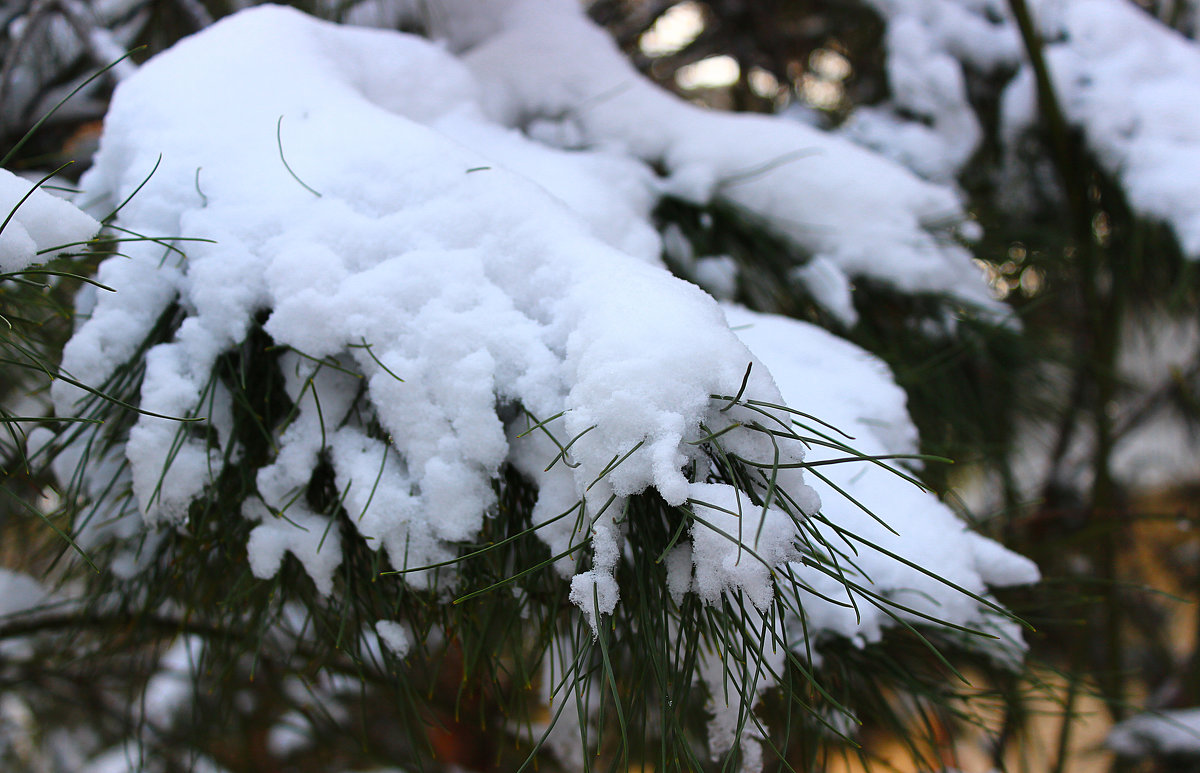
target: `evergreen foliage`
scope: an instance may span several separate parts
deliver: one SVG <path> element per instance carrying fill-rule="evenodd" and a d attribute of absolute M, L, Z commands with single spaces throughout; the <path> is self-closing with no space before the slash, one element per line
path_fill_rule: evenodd
<path fill-rule="evenodd" d="M 1139 480 L 1122 456 L 1148 428 L 1200 423 L 1200 349 L 1152 374 L 1122 365 L 1140 334 L 1153 341 L 1166 321 L 1194 333 L 1199 283 L 1178 231 L 1138 210 L 1047 74 L 1041 37 L 1022 0 L 991 10 L 1022 33 L 1019 63 L 985 72 L 962 62 L 982 139 L 956 177 L 983 238 L 921 222 L 949 251 L 970 249 L 1019 324 L 940 286 L 916 290 L 848 270 L 852 315 L 803 275 L 820 250 L 734 195 L 696 196 L 664 186 L 645 218 L 662 240 L 665 267 L 725 301 L 821 326 L 884 360 L 907 395 L 921 453 L 865 451 L 824 417 L 763 399 L 756 362 L 740 385 L 709 394 L 708 415 L 726 418 L 688 438 L 687 483 L 736 489 L 759 519 L 695 497 L 672 505 L 657 488 L 581 501 L 554 519 L 535 519 L 540 479 L 512 458 L 496 468 L 483 525 L 431 566 L 417 566 L 364 535 L 348 486 L 341 484 L 328 435 L 350 425 L 386 450 L 398 448 L 368 383 L 392 362 L 366 339 L 339 354 L 308 353 L 271 335 L 269 307 L 256 309 L 243 335 L 214 357 L 195 405 L 171 419 L 174 436 L 157 488 L 185 445 L 205 449 L 208 473 L 178 522 L 146 526 L 125 453 L 131 430 L 156 413 L 144 397 L 148 352 L 173 342 L 197 312 L 184 292 L 165 305 L 106 376 L 50 415 L 49 384 L 76 380 L 58 365 L 73 311 L 87 322 L 98 263 L 125 250 L 183 267 L 209 243 L 206 235 L 133 233 L 116 200 L 99 237 L 43 250 L 53 261 L 0 275 L 1 565 L 40 579 L 54 594 L 20 585 L 26 578 L 2 569 L 0 586 L 33 601 L 0 609 L 0 764 L 16 770 L 455 770 L 759 770 L 832 770 L 854 761 L 879 770 L 889 764 L 875 734 L 898 738 L 918 770 L 949 770 L 958 763 L 954 738 L 984 732 L 999 770 L 1035 725 L 1039 695 L 1062 702 L 1052 770 L 1067 770 L 1079 702 L 1094 692 L 1117 721 L 1131 713 L 1134 682 L 1156 691 L 1149 709 L 1200 705 L 1200 686 L 1187 670 L 1200 656 L 1171 649 L 1161 599 L 1136 586 L 1127 543 L 1160 514 L 1139 505 Z M 705 24 L 695 40 L 661 56 L 647 55 L 638 42 L 675 3 L 593 3 L 591 9 L 646 74 L 678 90 L 678 69 L 719 53 L 738 61 L 740 78 L 707 96 L 743 109 L 772 110 L 819 73 L 813 56 L 832 50 L 852 69 L 817 120 L 833 131 L 866 103 L 899 103 L 887 64 L 889 17 L 875 6 L 713 3 L 699 5 Z M 131 47 L 140 62 L 235 8 L 190 0 L 99 11 L 85 23 L 73 3 L 6 7 L 0 91 L 9 138 L 25 132 L 37 114 L 82 87 L 82 110 L 56 113 L 2 165 L 38 169 L 107 98 L 104 77 L 81 81 Z M 1047 581 L 1037 589 L 967 589 L 944 577 L 936 593 L 877 585 L 873 569 L 890 560 L 939 580 L 938 565 L 919 566 L 806 504 L 797 467 L 887 526 L 888 502 L 860 502 L 827 476 L 829 466 L 878 468 L 939 492 L 959 483 L 987 491 L 960 511 L 977 529 L 1036 561 Z M 283 508 L 264 497 L 261 472 L 279 461 L 286 430 L 298 425 L 313 402 L 322 434 L 315 465 Z M 314 513 L 340 558 L 324 579 L 295 548 L 265 573 L 255 555 L 255 531 L 266 523 L 312 529 Z M 571 436 L 560 419 L 497 393 L 498 422 L 559 450 L 546 468 L 575 468 L 589 429 Z M 714 597 L 698 591 L 701 562 L 677 557 L 708 534 L 738 546 L 736 573 L 761 565 L 771 596 L 763 604 L 748 582 L 728 579 Z M 1039 113 L 1015 159 L 1003 135 L 999 94 L 1020 66 L 1035 70 Z M 878 622 L 876 635 L 807 629 L 816 598 Z M 437 36 L 447 21 L 396 2 L 371 22 Z M 755 552 L 771 511 L 795 528 L 787 560 Z M 328 379 L 357 385 L 344 417 L 325 425 L 321 389 Z M 284 117 L 274 126 L 280 162 L 309 194 L 323 195 L 286 142 Z M 32 41 L 65 20 L 75 42 L 31 60 Z M 610 520 L 622 539 L 611 567 L 590 540 Z M 1011 179 L 1029 179 L 1042 196 L 1013 207 L 1004 191 Z M 794 463 L 780 447 L 828 448 L 837 458 Z M 363 22 L 372 10 L 353 4 L 305 11 Z M 602 584 L 565 581 L 611 572 L 621 601 L 606 603 Z M 1022 670 L 1016 620 L 1022 620 L 1038 665 Z M 597 483 L 634 457 L 641 442 L 600 470 Z M 781 84 L 773 95 L 751 81 L 757 68 Z M 242 517 L 252 501 L 264 501 L 271 520 Z M 1177 520 L 1190 527 L 1196 502 L 1184 495 Z M 836 581 L 836 597 L 816 585 L 804 570 Z M 722 515 L 740 516 L 736 536 L 716 525 Z M 1151 657 L 1168 664 L 1142 678 L 1137 667 Z M 669 181 L 667 159 L 641 159 Z M 195 170 L 195 191 L 208 205 L 203 170 Z M 574 523 L 564 546 L 545 536 Z M 775 450 L 774 460 L 746 452 L 754 444 Z M 1182 11 L 1170 23 L 1194 36 Z"/>

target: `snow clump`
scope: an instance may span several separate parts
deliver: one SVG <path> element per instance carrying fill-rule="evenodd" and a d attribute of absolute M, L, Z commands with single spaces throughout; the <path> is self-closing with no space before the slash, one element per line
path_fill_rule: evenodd
<path fill-rule="evenodd" d="M 100 230 L 100 223 L 68 202 L 40 189 L 36 189 L 33 184 L 4 169 L 0 169 L 0 220 L 3 224 L 0 234 L 0 273 L 16 272 L 80 247 Z"/>

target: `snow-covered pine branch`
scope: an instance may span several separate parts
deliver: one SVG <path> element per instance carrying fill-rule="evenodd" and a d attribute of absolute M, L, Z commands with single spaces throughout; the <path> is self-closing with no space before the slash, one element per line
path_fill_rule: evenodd
<path fill-rule="evenodd" d="M 1066 120 L 1079 131 L 1101 168 L 1119 183 L 1137 215 L 1169 224 L 1186 258 L 1200 257 L 1200 151 L 1200 131 L 1194 117 L 1200 109 L 1200 45 L 1127 0 L 1090 0 L 1066 3 L 1043 0 L 1029 3 L 1052 85 Z M 840 133 L 897 160 L 931 180 L 954 181 L 981 147 L 983 133 L 967 80 L 1000 77 L 1006 81 L 1000 97 L 999 139 L 1010 169 L 1002 184 L 1011 189 L 1000 198 L 1010 205 L 1023 206 L 1041 183 L 1017 168 L 1026 134 L 1037 129 L 1042 116 L 1035 76 L 1009 3 L 1004 0 L 871 0 L 870 4 L 885 21 L 890 98 L 884 105 L 856 109 Z"/>
<path fill-rule="evenodd" d="M 966 529 L 936 498 L 901 478 L 906 467 L 888 457 L 916 452 L 916 434 L 886 367 L 864 352 L 810 325 L 720 304 L 664 269 L 652 211 L 664 197 L 738 207 L 813 257 L 796 281 L 823 280 L 813 293 L 834 315 L 853 320 L 850 280 L 862 276 L 906 292 L 945 293 L 999 320 L 999 310 L 944 227 L 963 218 L 956 195 L 844 140 L 783 120 L 705 112 L 645 83 L 570 1 L 441 4 L 430 17 L 450 48 L 411 35 L 339 26 L 271 6 L 229 17 L 148 62 L 116 89 L 95 164 L 82 181 L 84 205 L 118 234 L 139 234 L 100 266 L 97 279 L 116 293 L 83 292 L 80 326 L 64 352 L 63 368 L 80 382 L 125 393 L 141 412 L 100 426 L 72 428 L 58 459 L 58 474 L 97 509 L 78 535 L 85 548 L 115 550 L 114 568 L 129 578 L 148 567 L 163 533 L 184 532 L 199 511 L 251 522 L 246 555 L 255 576 L 268 581 L 292 555 L 326 599 L 345 593 L 344 558 L 354 540 L 382 553 L 407 585 L 445 603 L 464 591 L 459 553 L 480 542 L 500 513 L 505 472 L 514 470 L 537 487 L 529 519 L 594 641 L 608 647 L 607 620 L 640 600 L 618 581 L 626 561 L 662 550 L 669 595 L 737 615 L 736 641 L 755 656 L 736 673 L 717 652 L 733 644 L 711 641 L 695 672 L 708 688 L 713 753 L 738 749 L 745 769 L 761 766 L 754 702 L 795 661 L 836 638 L 874 643 L 888 626 L 944 622 L 996 636 L 973 643 L 1006 663 L 1023 651 L 1017 626 L 987 599 L 991 587 L 1035 581 L 1034 565 Z M 61 416 L 110 416 L 111 405 L 60 380 L 53 395 Z M 663 545 L 630 545 L 625 538 L 646 509 L 679 529 Z M 546 667 L 563 672 L 589 644 L 560 633 Z M 230 484 L 241 475 L 251 489 L 240 494 Z"/>

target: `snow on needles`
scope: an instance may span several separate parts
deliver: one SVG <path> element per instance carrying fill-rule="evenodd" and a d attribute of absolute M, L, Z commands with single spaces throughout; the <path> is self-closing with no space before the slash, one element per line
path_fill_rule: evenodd
<path fill-rule="evenodd" d="M 1039 0 L 1031 2 L 1053 88 L 1067 120 L 1078 128 L 1100 165 L 1118 181 L 1138 215 L 1170 224 L 1186 257 L 1200 260 L 1200 123 L 1200 44 L 1175 31 L 1129 0 Z M 890 98 L 884 105 L 859 108 L 850 116 L 841 134 L 898 161 L 930 180 L 951 181 L 960 174 L 980 145 L 983 135 L 968 96 L 967 77 L 1012 76 L 1002 95 L 999 139 L 1008 154 L 1018 154 L 1024 134 L 1036 128 L 1039 116 L 1035 76 L 1022 47 L 1019 32 L 1006 3 L 995 0 L 869 0 L 869 4 L 886 20 Z"/>
<path fill-rule="evenodd" d="M 908 471 L 903 462 L 855 461 L 811 468 L 809 481 L 822 497 L 821 517 L 806 521 L 806 553 L 821 560 L 791 564 L 792 576 L 800 586 L 807 633 L 816 638 L 837 634 L 861 644 L 877 641 L 897 617 L 914 624 L 933 618 L 981 630 L 999 639 L 988 651 L 1003 661 L 1021 652 L 1019 625 L 952 586 L 985 598 L 989 588 L 1037 582 L 1036 564 L 969 530 L 945 505 L 901 475 Z M 740 337 L 770 369 L 790 406 L 799 406 L 814 418 L 794 416 L 791 423 L 813 443 L 806 460 L 815 463 L 855 455 L 901 455 L 917 453 L 917 434 L 905 408 L 905 396 L 881 360 L 811 324 L 728 305 L 726 315 Z M 794 642 L 803 640 L 800 621 L 795 619 Z M 934 578 L 915 567 L 937 570 Z M 850 591 L 845 578 L 861 587 Z"/>
<path fill-rule="evenodd" d="M 221 356 L 255 335 L 268 335 L 293 413 L 276 432 L 241 515 L 255 523 L 247 549 L 254 574 L 270 578 L 288 553 L 298 558 L 322 594 L 336 593 L 344 532 L 303 495 L 319 465 L 327 463 L 349 524 L 415 586 L 450 591 L 453 568 L 424 569 L 456 558 L 462 544 L 477 539 L 496 503 L 493 483 L 507 463 L 537 485 L 532 519 L 593 631 L 621 599 L 617 581 L 625 498 L 653 488 L 669 506 L 692 508 L 692 530 L 668 558 L 671 593 L 695 593 L 708 604 L 740 595 L 766 620 L 781 575 L 813 590 L 808 631 L 875 641 L 890 618 L 821 605 L 830 578 L 809 566 L 836 561 L 813 547 L 820 500 L 801 474 L 805 442 L 752 428 L 759 421 L 791 427 L 783 402 L 853 427 L 867 453 L 908 452 L 916 446 L 901 394 L 881 367 L 854 347 L 808 326 L 728 308 L 664 270 L 651 210 L 664 194 L 730 202 L 767 220 L 819 255 L 827 271 L 876 277 L 906 290 L 944 292 L 990 304 L 962 251 L 940 242 L 924 223 L 959 211 L 954 196 L 857 147 L 782 121 L 704 113 L 648 86 L 570 2 L 498 3 L 442 14 L 458 26 L 445 32 L 464 55 L 407 34 L 337 26 L 269 5 L 232 16 L 149 61 L 116 89 L 95 164 L 80 183 L 97 213 L 126 201 L 114 224 L 160 241 L 133 241 L 99 267 L 97 280 L 117 290 L 85 301 L 87 317 L 65 349 L 63 367 L 84 383 L 102 384 L 147 342 L 139 415 L 123 444 L 132 492 L 147 525 L 178 527 L 225 463 L 239 464 L 231 390 L 212 374 Z M 965 529 L 936 499 L 886 471 L 864 463 L 834 480 L 898 518 L 896 538 L 827 489 L 827 517 L 982 596 L 989 586 L 1032 581 L 1032 565 Z M 979 601 L 890 559 L 861 562 L 859 606 L 893 600 L 930 617 L 984 628 L 990 618 Z M 776 469 L 771 506 L 752 506 L 746 493 L 713 481 L 703 446 L 711 436 L 744 464 Z M 739 706 L 714 707 L 715 748 L 729 748 Z M 59 415 L 70 415 L 81 391 L 58 381 L 53 392 Z M 156 324 L 171 308 L 182 321 L 170 341 L 151 340 Z M 164 416 L 203 416 L 216 433 L 209 439 Z M 388 625 L 377 631 L 398 654 L 405 647 L 402 629 Z M 774 641 L 791 635 L 772 614 Z M 664 182 L 650 170 L 657 161 L 670 172 Z M 64 453 L 60 473 L 69 478 L 73 457 Z M 740 340 L 728 324 L 752 323 Z"/>
<path fill-rule="evenodd" d="M 0 169 L 0 236 L 0 273 L 16 272 L 68 251 L 89 239 L 101 229 L 99 223 L 67 202 L 39 189 L 35 189 L 33 184 L 4 169 Z"/>
<path fill-rule="evenodd" d="M 433 17 L 444 22 L 452 44 L 465 49 L 462 59 L 486 87 L 483 100 L 490 117 L 509 126 L 522 126 L 548 140 L 572 146 L 614 147 L 666 171 L 665 192 L 702 204 L 720 200 L 762 221 L 843 276 L 841 294 L 815 293 L 820 301 L 851 324 L 854 320 L 847 278 L 870 278 L 904 291 L 946 294 L 999 317 L 1007 312 L 989 296 L 965 250 L 955 243 L 950 228 L 965 219 L 959 199 L 950 188 L 925 182 L 901 166 L 845 140 L 803 125 L 758 115 L 722 113 L 701 109 L 655 86 L 639 76 L 604 32 L 589 22 L 573 0 L 499 0 L 489 3 L 490 24 L 479 23 L 473 0 L 441 0 L 445 11 Z"/>
<path fill-rule="evenodd" d="M 1120 181 L 1133 209 L 1143 216 L 1170 224 L 1186 257 L 1200 260 L 1200 123 L 1200 44 L 1170 29 L 1126 0 L 1082 0 L 1063 4 L 1042 2 L 1038 21 L 1049 42 L 1046 47 L 1047 65 L 1067 119 L 1081 128 L 1088 145 L 1102 167 Z M 1031 127 L 1035 116 L 1036 93 L 1032 70 L 1027 64 L 1005 93 L 1003 132 L 1010 137 Z"/>
<path fill-rule="evenodd" d="M 252 567 L 261 576 L 272 575 L 286 551 L 300 558 L 321 590 L 329 593 L 340 553 L 335 529 L 299 497 L 323 453 L 328 453 L 353 524 L 399 568 L 411 569 L 453 558 L 456 543 L 476 537 L 494 498 L 491 482 L 507 458 L 540 483 L 536 521 L 584 506 L 544 535 L 556 550 L 594 534 L 593 568 L 608 586 L 618 555 L 610 501 L 655 487 L 669 504 L 683 504 L 690 490 L 682 469 L 702 452 L 687 442 L 738 421 L 738 410 L 723 413 L 709 395 L 737 393 L 751 356 L 734 336 L 713 299 L 653 264 L 604 244 L 564 203 L 502 164 L 515 144 L 542 163 L 560 157 L 586 177 L 584 163 L 559 150 L 536 155 L 536 144 L 489 124 L 473 105 L 478 89 L 470 74 L 440 47 L 411 36 L 324 24 L 289 10 L 268 7 L 240 14 L 174 47 L 120 86 L 113 100 L 99 156 L 82 184 L 101 209 L 143 187 L 121 211 L 117 224 L 144 234 L 212 239 L 186 245 L 186 257 L 153 243 L 131 243 L 127 257 L 104 262 L 98 278 L 119 292 L 101 297 L 65 351 L 65 363 L 79 379 L 100 384 L 135 348 L 173 300 L 187 312 L 174 340 L 148 350 L 140 408 L 172 417 L 198 413 L 216 357 L 245 338 L 260 312 L 274 344 L 291 350 L 279 359 L 297 415 L 277 438 L 279 452 L 258 474 L 258 499 L 247 501 L 243 515 L 261 523 L 250 539 Z M 187 436 L 176 421 L 142 415 L 125 444 L 136 499 L 149 522 L 178 523 L 220 466 L 224 451 Z M 775 452 L 768 436 L 745 431 L 728 433 L 725 444 L 743 457 L 769 463 Z M 746 393 L 777 403 L 779 394 L 762 367 L 753 370 Z M 786 483 L 809 511 L 817 504 L 795 470 Z M 65 414 L 77 395 L 69 384 L 55 385 L 56 405 Z M 560 452 L 548 437 L 574 442 L 565 461 L 546 469 Z M 350 410 L 361 387 L 367 391 L 372 416 Z M 800 461 L 803 449 L 797 442 L 783 448 L 786 461 Z M 518 441 L 529 425 L 561 415 L 542 429 Z M 446 136 L 470 136 L 481 149 L 470 150 Z M 229 415 L 211 417 L 227 439 Z M 494 138 L 502 151 L 489 157 L 484 138 Z"/>

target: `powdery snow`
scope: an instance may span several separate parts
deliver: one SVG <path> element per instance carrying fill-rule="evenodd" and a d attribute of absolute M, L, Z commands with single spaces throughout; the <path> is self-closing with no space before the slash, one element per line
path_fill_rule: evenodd
<path fill-rule="evenodd" d="M 1170 224 L 1186 256 L 1200 260 L 1200 127 L 1194 117 L 1200 112 L 1200 44 L 1169 28 L 1129 0 L 1039 0 L 1029 3 L 1044 44 L 1044 54 L 1056 94 L 1068 121 L 1078 128 L 1100 165 L 1120 183 L 1134 210 L 1143 217 Z M 1024 134 L 1034 128 L 1039 114 L 1034 76 L 1007 4 L 993 0 L 869 0 L 886 23 L 887 69 L 891 93 L 887 103 L 857 109 L 838 133 L 894 159 L 929 179 L 952 182 L 978 148 L 982 135 L 966 86 L 968 73 L 990 77 L 1015 72 L 1003 95 L 999 139 L 1008 153 L 1015 153 Z"/>
<path fill-rule="evenodd" d="M 1018 626 L 963 593 L 867 545 L 873 543 L 973 593 L 986 597 L 988 588 L 1036 582 L 1039 573 L 1032 562 L 975 533 L 936 498 L 895 473 L 907 470 L 903 462 L 849 461 L 813 468 L 808 480 L 821 496 L 823 516 L 852 536 L 848 544 L 831 527 L 809 520 L 808 554 L 826 556 L 825 571 L 808 564 L 791 564 L 795 579 L 812 592 L 802 592 L 805 617 L 803 629 L 797 619 L 792 635 L 798 644 L 806 632 L 817 641 L 834 634 L 863 644 L 875 641 L 894 623 L 891 614 L 916 624 L 921 614 L 984 631 L 999 638 L 993 645 L 980 638 L 973 644 L 1008 662 L 1023 652 Z M 839 441 L 861 455 L 912 454 L 917 452 L 917 433 L 906 412 L 904 392 L 896 386 L 886 366 L 872 355 L 810 324 L 727 305 L 726 315 L 740 337 L 771 370 L 789 406 L 797 406 L 821 421 L 796 415 L 797 431 L 818 441 Z M 814 444 L 805 459 L 812 463 L 852 457 L 852 451 Z M 843 574 L 866 591 L 851 594 L 833 572 Z M 868 592 L 909 608 L 913 613 L 869 599 Z M 895 533 L 870 516 L 852 498 L 879 516 Z M 843 435 L 820 422 L 835 426 Z"/>
<path fill-rule="evenodd" d="M 696 203 L 727 202 L 758 218 L 848 278 L 869 277 L 908 292 L 944 293 L 999 315 L 1005 313 L 978 280 L 966 250 L 955 244 L 947 228 L 965 219 L 957 195 L 949 188 L 923 181 L 899 165 L 843 139 L 800 124 L 754 115 L 721 113 L 698 108 L 649 83 L 635 72 L 605 33 L 590 22 L 572 0 L 510 0 L 489 3 L 489 19 L 474 10 L 474 0 L 442 0 L 443 13 L 433 14 L 454 46 L 464 50 L 462 58 L 485 86 L 483 101 L 488 115 L 505 125 L 538 127 L 540 136 L 564 138 L 574 146 L 616 148 L 665 170 L 665 191 Z M 833 308 L 845 312 L 849 296 L 830 299 Z"/>
<path fill-rule="evenodd" d="M 1170 224 L 1186 256 L 1200 260 L 1200 123 L 1200 46 L 1152 18 L 1127 0 L 1083 0 L 1062 4 L 1043 3 L 1041 26 L 1050 41 L 1045 53 L 1054 86 L 1068 120 L 1082 128 L 1086 142 L 1102 167 L 1120 182 L 1133 209 L 1142 216 Z M 1004 95 L 1003 133 L 1010 138 L 1029 127 L 1036 98 L 1031 69 L 1026 65 Z"/>
<path fill-rule="evenodd" d="M 73 250 L 82 250 L 80 244 L 87 241 L 100 230 L 100 224 L 68 202 L 40 189 L 34 190 L 34 184 L 0 168 L 0 223 L 4 223 L 0 233 L 0 273 L 16 272 Z"/>
<path fill-rule="evenodd" d="M 1001 22 L 1006 14 L 1006 4 L 990 0 L 871 0 L 867 3 L 886 20 L 887 74 L 891 92 L 886 104 L 857 108 L 840 131 L 845 136 L 891 157 L 926 178 L 944 182 L 953 181 L 978 148 L 983 133 L 969 99 L 963 64 L 985 72 L 1018 60 L 1021 44 L 1015 26 Z"/>
<path fill-rule="evenodd" d="M 140 408 L 175 417 L 197 410 L 216 356 L 245 337 L 257 312 L 270 310 L 265 329 L 278 345 L 296 350 L 279 361 L 298 414 L 277 439 L 279 454 L 257 474 L 260 499 L 247 502 L 245 516 L 262 522 L 251 537 L 251 564 L 259 577 L 273 574 L 285 552 L 299 557 L 324 593 L 340 558 L 336 530 L 297 500 L 325 445 L 356 527 L 400 568 L 420 567 L 452 557 L 455 543 L 477 536 L 493 497 L 491 480 L 509 457 L 542 484 L 537 514 L 566 512 L 584 498 L 587 518 L 545 536 L 552 546 L 593 537 L 592 568 L 610 579 L 617 555 L 612 517 L 621 507 L 602 504 L 654 486 L 671 504 L 682 504 L 690 489 L 681 469 L 700 452 L 685 442 L 738 420 L 737 410 L 721 414 L 710 395 L 737 393 L 751 356 L 731 333 L 713 299 L 641 257 L 632 257 L 604 243 L 585 219 L 505 164 L 563 158 L 571 170 L 595 166 L 593 154 L 539 153 L 532 142 L 488 124 L 472 102 L 480 90 L 470 74 L 441 48 L 413 36 L 325 24 L 286 9 L 265 7 L 225 20 L 155 59 L 116 91 L 96 165 L 82 183 L 101 210 L 150 179 L 121 212 L 117 224 L 142 233 L 212 239 L 186 245 L 186 259 L 151 243 L 132 243 L 128 257 L 104 262 L 98 277 L 119 291 L 101 296 L 66 350 L 64 364 L 79 379 L 98 384 L 133 350 L 173 299 L 188 313 L 174 340 L 148 350 Z M 126 443 L 134 493 L 149 522 L 177 523 L 219 465 L 224 450 L 181 435 L 178 422 L 142 415 Z M 768 437 L 742 430 L 725 439 L 742 456 L 767 462 L 775 453 Z M 764 369 L 757 368 L 746 394 L 780 399 Z M 533 421 L 511 410 L 515 404 L 542 420 L 565 414 L 525 441 L 515 437 Z M 575 441 L 565 463 L 543 470 L 558 453 L 548 435 Z M 360 387 L 365 388 L 374 416 L 346 415 Z M 56 404 L 67 414 L 78 390 L 56 383 Z M 787 476 L 796 497 L 816 508 L 797 473 Z M 385 442 L 366 430 L 371 417 L 391 435 Z M 490 136 L 502 147 L 496 157 L 481 155 Z M 469 137 L 479 148 L 469 150 L 447 136 Z M 803 449 L 795 442 L 783 454 L 797 462 Z M 222 439 L 228 417 L 212 416 Z M 349 377 L 324 362 L 360 373 Z"/>
<path fill-rule="evenodd" d="M 662 195 L 728 201 L 765 220 L 818 256 L 801 278 L 843 319 L 852 318 L 848 277 L 870 276 L 909 291 L 944 292 L 991 304 L 964 251 L 939 238 L 931 221 L 962 216 L 954 195 L 844 141 L 778 120 L 703 112 L 644 83 L 572 3 L 546 0 L 443 9 L 458 56 L 413 35 L 336 26 L 270 5 L 236 14 L 152 59 L 116 89 L 96 163 L 81 182 L 93 211 L 106 212 L 145 184 L 120 211 L 116 225 L 159 238 L 190 237 L 175 250 L 140 241 L 100 266 L 98 279 L 118 292 L 83 296 L 87 318 L 65 349 L 64 368 L 86 383 L 101 383 L 136 352 L 166 308 L 176 303 L 184 318 L 172 340 L 148 348 L 139 407 L 166 416 L 206 415 L 216 442 L 195 437 L 175 421 L 143 414 L 101 471 L 129 489 L 148 526 L 178 526 L 229 455 L 237 464 L 230 393 L 210 377 L 218 356 L 242 343 L 261 318 L 294 410 L 241 513 L 256 523 L 247 548 L 254 575 L 270 578 L 288 553 L 299 560 L 322 594 L 336 593 L 343 532 L 328 515 L 311 511 L 303 494 L 318 464 L 327 459 L 349 523 L 417 588 L 434 584 L 429 566 L 455 557 L 462 542 L 476 540 L 495 503 L 493 480 L 508 463 L 538 486 L 532 519 L 593 631 L 621 599 L 614 572 L 621 559 L 625 498 L 653 487 L 669 505 L 692 507 L 697 521 L 668 560 L 672 593 L 696 592 L 707 604 L 743 596 L 749 615 L 767 617 L 775 582 L 788 572 L 812 591 L 804 611 L 810 633 L 874 642 L 891 620 L 857 593 L 861 617 L 833 600 L 846 589 L 812 567 L 831 531 L 803 517 L 822 510 L 824 517 L 975 592 L 1037 578 L 1031 564 L 969 531 L 938 501 L 878 466 L 860 463 L 823 466 L 825 506 L 800 469 L 805 444 L 749 428 L 756 421 L 789 425 L 783 409 L 731 406 L 719 394 L 796 407 L 847 429 L 860 453 L 908 453 L 917 446 L 902 394 L 879 363 L 849 344 L 804 324 L 727 307 L 664 270 L 650 212 Z M 854 559 L 854 582 L 930 617 L 998 632 L 998 658 L 1020 651 L 1018 632 L 969 597 L 863 545 Z M 753 465 L 779 464 L 776 501 L 751 508 L 746 492 L 707 481 L 710 461 L 694 441 L 716 432 L 725 451 Z M 713 699 L 712 748 L 730 749 L 743 705 Z M 772 642 L 798 638 L 799 621 L 772 616 L 771 641 L 746 641 L 778 670 L 786 653 Z M 874 506 L 901 534 L 896 538 L 841 498 L 837 487 Z M 385 620 L 374 632 L 401 656 L 408 633 Z M 59 415 L 70 415 L 80 391 L 58 381 L 53 394 Z M 714 289 L 729 283 L 729 262 L 710 256 Z M 704 675 L 713 695 L 723 694 L 719 662 Z M 453 588 L 453 568 L 440 568 L 436 591 Z M 68 478 L 78 456 L 62 454 L 59 473 Z M 815 446 L 811 460 L 845 455 Z"/>

